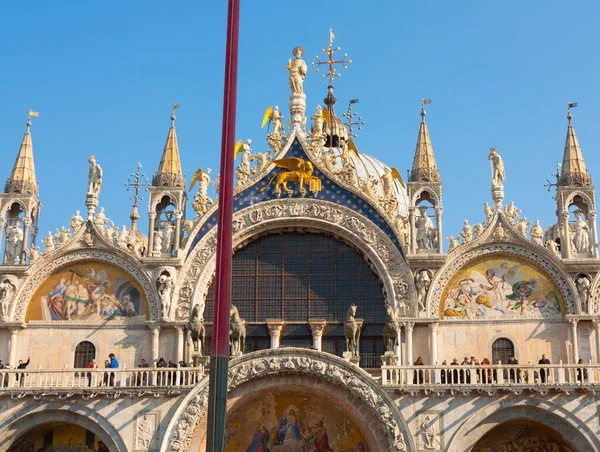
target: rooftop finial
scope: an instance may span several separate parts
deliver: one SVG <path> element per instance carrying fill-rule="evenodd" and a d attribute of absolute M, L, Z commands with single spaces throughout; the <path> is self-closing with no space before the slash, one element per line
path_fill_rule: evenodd
<path fill-rule="evenodd" d="M 175 111 L 177 109 L 180 107 L 180 104 L 174 104 L 176 103 L 172 104 L 173 108 L 172 107 L 172 112 L 171 117 L 172 125 L 174 125 L 174 121 L 176 120 Z"/>
<path fill-rule="evenodd" d="M 130 216 L 131 222 L 131 230 L 137 230 L 137 222 L 139 218 L 138 207 L 138 201 L 143 200 L 143 199 L 140 195 L 140 188 L 147 190 L 148 184 L 148 180 L 143 173 L 139 173 L 142 166 L 139 161 L 137 165 L 137 170 L 135 173 L 131 173 L 131 177 L 128 180 L 125 184 L 127 191 L 133 190 L 134 194 L 129 199 L 134 201 L 132 212 Z M 140 179 L 145 179 L 145 183 L 140 183 Z"/>
<path fill-rule="evenodd" d="M 327 61 L 319 61 L 319 57 L 315 55 L 316 62 L 312 62 L 311 65 L 316 66 L 316 71 L 319 72 L 319 66 L 324 65 L 328 66 L 328 73 L 321 76 L 325 79 L 329 75 L 329 85 L 333 87 L 333 81 L 336 76 L 339 77 L 342 75 L 336 71 L 335 64 L 341 64 L 346 71 L 347 67 L 347 64 L 351 64 L 353 60 L 346 60 L 347 54 L 343 55 L 342 59 L 338 60 L 334 60 L 334 53 L 341 50 L 341 47 L 333 48 L 333 41 L 335 36 L 330 28 L 328 49 L 322 49 L 322 52 L 327 54 Z"/>
<path fill-rule="evenodd" d="M 573 117 L 571 113 L 571 108 L 575 108 L 578 106 L 577 103 L 578 102 L 569 102 L 568 105 L 568 113 L 567 118 L 569 122 L 569 125 L 571 125 L 571 122 Z"/>
<path fill-rule="evenodd" d="M 180 104 L 172 104 L 171 124 L 159 166 L 156 173 L 152 179 L 152 185 L 157 186 L 184 187 L 183 177 L 182 173 L 175 124 L 175 110 L 180 107 Z"/>
<path fill-rule="evenodd" d="M 424 106 L 428 104 L 431 104 L 431 99 L 426 99 L 422 98 L 422 104 L 421 115 L 424 121 L 425 115 L 426 117 L 426 112 Z"/>
<path fill-rule="evenodd" d="M 26 124 L 27 128 L 22 141 L 20 149 L 11 174 L 6 183 L 5 188 L 5 193 L 24 193 L 37 195 L 38 191 L 38 187 L 35 172 L 31 135 L 30 131 L 31 123 L 31 117 L 38 117 L 40 113 L 30 110 Z"/>
<path fill-rule="evenodd" d="M 356 125 L 358 130 L 362 130 L 362 125 L 366 124 L 362 119 L 357 113 L 352 111 L 352 105 L 358 103 L 360 99 L 350 99 L 348 108 L 347 112 L 343 114 L 347 120 L 346 124 L 348 128 L 349 137 L 358 137 L 353 131 L 353 126 Z M 356 119 L 356 121 L 352 120 Z"/>
<path fill-rule="evenodd" d="M 409 179 L 412 182 L 441 182 L 439 171 L 436 165 L 433 149 L 428 128 L 425 119 L 426 112 L 424 106 L 431 103 L 431 99 L 425 99 L 423 98 L 421 102 L 421 113 L 422 120 L 420 125 L 413 163 Z"/>

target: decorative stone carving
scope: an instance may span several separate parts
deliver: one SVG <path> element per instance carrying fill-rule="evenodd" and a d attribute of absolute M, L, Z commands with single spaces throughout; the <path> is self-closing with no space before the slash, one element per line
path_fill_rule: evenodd
<path fill-rule="evenodd" d="M 489 205 L 488 202 L 485 202 L 484 205 L 484 214 L 486 218 L 486 225 L 490 225 L 493 218 L 494 213 L 492 209 Z"/>
<path fill-rule="evenodd" d="M 448 251 L 449 252 L 453 251 L 455 249 L 459 246 L 460 246 L 460 243 L 458 238 L 453 236 L 451 236 L 446 238 L 446 240 L 450 242 L 450 245 Z"/>
<path fill-rule="evenodd" d="M 268 166 L 271 161 L 271 154 L 269 150 L 262 153 L 256 153 L 250 156 L 250 161 L 254 163 L 253 171 L 256 176 L 262 173 Z M 278 150 L 274 151 L 277 152 Z"/>
<path fill-rule="evenodd" d="M 231 391 L 243 384 L 255 379 L 271 375 L 283 376 L 289 374 L 313 376 L 341 386 L 357 397 L 371 409 L 387 432 L 389 445 L 386 449 L 391 451 L 402 452 L 407 450 L 407 445 L 404 421 L 396 408 L 392 399 L 362 370 L 332 355 L 301 349 L 271 349 L 253 353 L 247 357 L 239 358 L 232 362 L 228 375 L 228 391 Z M 206 379 L 188 397 L 175 414 L 175 419 L 168 428 L 163 445 L 168 452 L 179 452 L 187 450 L 194 429 L 206 413 L 208 406 L 208 379 Z"/>
<path fill-rule="evenodd" d="M 515 206 L 514 201 L 510 201 L 510 204 L 504 207 L 504 214 L 505 216 L 508 220 L 511 225 L 514 225 L 517 217 L 522 211 Z"/>
<path fill-rule="evenodd" d="M 73 231 L 75 233 L 85 224 L 85 220 L 81 217 L 79 209 L 78 211 L 77 209 L 74 215 L 73 215 L 69 224 L 70 227 Z"/>
<path fill-rule="evenodd" d="M 527 238 L 527 229 L 531 224 L 530 220 L 529 222 L 525 217 L 523 218 L 519 218 L 516 223 L 516 227 L 515 227 L 518 233 L 523 237 Z"/>
<path fill-rule="evenodd" d="M 47 254 L 50 252 L 54 251 L 55 247 L 55 242 L 51 232 L 48 232 L 48 234 L 43 240 L 42 238 L 42 243 L 44 244 L 45 250 L 44 248 L 44 253 Z"/>
<path fill-rule="evenodd" d="M 506 231 L 502 225 L 503 224 L 498 223 L 497 226 L 494 231 L 493 236 L 496 240 L 503 239 L 506 237 Z"/>
<path fill-rule="evenodd" d="M 431 282 L 431 274 L 429 270 L 424 269 L 419 271 L 415 276 L 415 284 L 417 291 L 417 304 L 419 312 L 426 312 L 426 298 Z"/>
<path fill-rule="evenodd" d="M 547 249 L 553 254 L 558 256 L 560 254 L 559 247 L 558 243 L 554 240 L 547 240 L 545 244 L 546 249 Z"/>
<path fill-rule="evenodd" d="M 591 313 L 589 307 L 589 303 L 591 295 L 591 283 L 590 278 L 586 275 L 582 275 L 584 274 L 578 276 L 575 282 L 578 294 L 580 299 L 581 305 L 581 313 L 586 314 Z"/>
<path fill-rule="evenodd" d="M 157 419 L 157 413 L 145 413 L 137 416 L 136 427 L 136 449 L 149 450 L 154 449 L 154 436 L 158 426 Z"/>
<path fill-rule="evenodd" d="M 0 283 L 0 315 L 3 321 L 8 321 L 10 313 L 9 311 L 10 301 L 15 290 L 15 287 L 12 283 L 10 279 L 6 278 Z"/>
<path fill-rule="evenodd" d="M 417 445 L 420 446 L 419 450 L 425 450 L 440 451 L 444 450 L 442 435 L 443 429 L 441 428 L 442 412 L 431 412 L 427 411 L 419 416 Z"/>
<path fill-rule="evenodd" d="M 544 229 L 540 226 L 539 221 L 540 220 L 536 220 L 534 225 L 531 227 L 530 232 L 531 240 L 535 243 L 539 245 L 542 245 L 542 239 L 544 235 Z"/>
<path fill-rule="evenodd" d="M 485 229 L 482 223 L 476 223 L 473 227 L 474 234 L 474 238 L 481 236 Z"/>
<path fill-rule="evenodd" d="M 40 255 L 40 248 L 34 245 L 29 249 L 28 253 L 29 259 L 29 263 L 31 264 L 35 263 L 38 259 Z"/>

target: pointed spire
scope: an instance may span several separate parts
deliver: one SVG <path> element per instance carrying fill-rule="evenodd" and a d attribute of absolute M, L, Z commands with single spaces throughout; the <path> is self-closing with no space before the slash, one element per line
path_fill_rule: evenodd
<path fill-rule="evenodd" d="M 577 103 L 569 103 L 567 119 L 568 119 L 568 127 L 564 151 L 561 175 L 557 185 L 562 186 L 592 186 L 592 181 L 591 176 L 587 170 L 576 134 L 572 122 L 571 108 L 577 107 Z"/>
<path fill-rule="evenodd" d="M 173 108 L 171 118 L 171 125 L 166 142 L 160 163 L 157 171 L 153 178 L 152 185 L 157 186 L 180 187 L 184 188 L 184 184 L 179 153 L 175 124 L 175 109 L 179 108 L 180 104 L 173 104 Z"/>
<path fill-rule="evenodd" d="M 440 182 L 439 170 L 436 165 L 435 159 L 428 129 L 425 119 L 426 113 L 424 107 L 425 104 L 431 103 L 431 100 L 422 99 L 422 103 L 421 116 L 422 118 L 419 131 L 410 178 L 410 182 Z"/>
<path fill-rule="evenodd" d="M 26 124 L 27 128 L 22 141 L 19 152 L 15 161 L 12 172 L 5 185 L 5 193 L 38 194 L 38 186 L 35 171 L 31 135 L 30 131 L 31 123 L 31 114 L 36 112 L 31 112 Z"/>

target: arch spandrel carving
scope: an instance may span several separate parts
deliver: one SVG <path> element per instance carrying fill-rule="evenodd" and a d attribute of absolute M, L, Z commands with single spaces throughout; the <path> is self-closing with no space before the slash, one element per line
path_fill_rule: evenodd
<path fill-rule="evenodd" d="M 400 452 L 415 450 L 412 438 L 406 423 L 394 401 L 381 387 L 376 384 L 368 373 L 338 357 L 326 353 L 310 350 L 294 348 L 264 350 L 244 355 L 231 361 L 228 376 L 228 391 L 230 392 L 241 386 L 264 377 L 270 376 L 285 378 L 286 374 L 311 376 L 330 384 L 341 386 L 357 398 L 370 409 L 373 415 L 385 429 L 389 451 Z M 181 452 L 187 450 L 195 428 L 206 414 L 208 406 L 208 378 L 204 378 L 185 398 L 174 414 L 167 428 L 160 452 Z M 357 412 L 363 412 L 360 407 L 356 407 Z"/>
<path fill-rule="evenodd" d="M 402 306 L 408 306 L 411 315 L 416 314 L 416 291 L 410 270 L 399 250 L 384 232 L 367 219 L 348 208 L 324 200 L 291 198 L 268 201 L 247 208 L 235 213 L 233 217 L 233 248 L 235 249 L 254 237 L 272 231 L 284 230 L 288 228 L 299 228 L 330 233 L 350 243 L 362 253 L 371 263 L 375 272 L 383 282 L 386 303 L 402 312 Z M 205 235 L 191 253 L 180 272 L 173 298 L 179 302 L 175 310 L 177 319 L 186 320 L 194 304 L 199 304 L 203 313 L 204 307 L 204 298 L 215 270 L 216 250 L 216 230 L 214 229 Z M 404 314 L 409 314 L 405 308 Z"/>

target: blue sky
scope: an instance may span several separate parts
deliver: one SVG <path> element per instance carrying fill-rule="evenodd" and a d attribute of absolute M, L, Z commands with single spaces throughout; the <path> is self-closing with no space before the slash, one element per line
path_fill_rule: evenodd
<path fill-rule="evenodd" d="M 242 0 L 240 42 L 237 138 L 253 138 L 254 150 L 266 150 L 265 133 L 259 126 L 266 106 L 278 104 L 286 116 L 289 91 L 285 66 L 294 46 L 303 45 L 307 62 L 327 44 L 329 27 L 333 28 L 337 42 L 354 62 L 336 83 L 336 97 L 344 111 L 348 98 L 360 98 L 357 110 L 367 123 L 356 141 L 359 150 L 398 168 L 404 176 L 412 161 L 419 123 L 420 98 L 432 98 L 427 117 L 436 158 L 444 183 L 444 236 L 457 235 L 465 218 L 472 223 L 483 221 L 483 203 L 490 200 L 488 149 L 497 146 L 506 163 L 506 201 L 514 200 L 530 220 L 539 219 L 544 227 L 555 221 L 555 203 L 543 184 L 562 156 L 567 125 L 566 102 L 577 101 L 574 123 L 589 170 L 600 179 L 600 130 L 596 125 L 600 116 L 597 46 L 600 41 L 600 2 L 530 1 L 522 2 L 362 1 L 328 2 L 304 1 L 299 3 L 265 0 Z M 27 2 L 0 2 L 0 153 L 2 160 L 0 178 L 8 177 L 22 137 L 28 109 L 41 111 L 32 128 L 35 159 L 42 203 L 40 234 L 67 224 L 76 209 L 84 211 L 88 154 L 94 154 L 105 171 L 100 203 L 116 224 L 127 224 L 131 203 L 123 185 L 140 160 L 149 179 L 157 167 L 169 127 L 170 104 L 179 103 L 177 126 L 182 161 L 188 180 L 198 167 L 211 167 L 216 175 L 219 166 L 226 16 L 226 1 L 160 1 L 97 2 L 32 0 Z M 311 70 L 304 83 L 310 113 L 325 95 L 327 83 Z"/>

